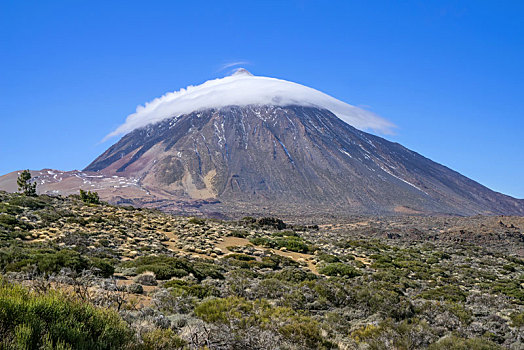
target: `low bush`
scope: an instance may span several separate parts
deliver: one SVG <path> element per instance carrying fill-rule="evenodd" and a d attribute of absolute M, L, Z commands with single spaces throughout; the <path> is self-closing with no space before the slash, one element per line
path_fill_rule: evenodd
<path fill-rule="evenodd" d="M 298 235 L 296 232 L 289 230 L 285 231 L 280 231 L 272 233 L 272 236 L 275 237 L 298 237 Z"/>
<path fill-rule="evenodd" d="M 142 339 L 143 343 L 138 348 L 142 350 L 170 350 L 185 349 L 187 343 L 178 336 L 173 330 L 168 328 L 169 329 L 156 329 L 146 333 L 142 335 Z"/>
<path fill-rule="evenodd" d="M 519 328 L 524 327 L 524 312 L 519 312 L 521 313 L 515 313 L 511 315 L 512 326 Z"/>
<path fill-rule="evenodd" d="M 205 225 L 206 221 L 205 219 L 194 217 L 193 217 L 188 220 L 189 223 L 197 225 Z"/>
<path fill-rule="evenodd" d="M 353 267 L 349 265 L 342 263 L 331 263 L 322 267 L 317 271 L 320 273 L 328 276 L 351 277 L 349 278 L 355 277 L 361 275 L 361 273 Z"/>
<path fill-rule="evenodd" d="M 9 205 L 27 208 L 32 210 L 41 209 L 45 207 L 47 205 L 42 196 L 40 198 L 36 197 L 24 196 L 20 195 L 12 198 L 8 201 Z"/>
<path fill-rule="evenodd" d="M 14 215 L 19 214 L 23 212 L 23 208 L 20 207 L 15 205 L 11 205 L 8 203 L 0 203 L 0 213 L 4 213 Z"/>
<path fill-rule="evenodd" d="M 8 232 L 12 232 L 17 230 L 17 226 L 20 229 L 24 230 L 28 230 L 33 228 L 31 224 L 29 224 L 18 219 L 13 215 L 7 214 L 0 214 L 0 229 L 2 229 Z"/>
<path fill-rule="evenodd" d="M 206 322 L 221 325 L 225 325 L 227 329 L 235 333 L 237 339 L 242 339 L 245 331 L 256 329 L 264 330 L 278 334 L 286 341 L 296 347 L 302 349 L 329 349 L 337 347 L 324 339 L 318 322 L 307 316 L 298 314 L 290 308 L 272 306 L 264 299 L 253 301 L 248 301 L 242 298 L 234 297 L 227 298 L 216 298 L 205 300 L 196 306 L 195 310 L 195 314 L 200 318 Z"/>
<path fill-rule="evenodd" d="M 280 271 L 271 274 L 267 276 L 270 278 L 275 278 L 279 280 L 294 283 L 299 283 L 305 281 L 317 280 L 315 279 L 319 278 L 314 274 L 310 272 L 307 272 L 299 268 L 291 267 L 287 267 Z"/>
<path fill-rule="evenodd" d="M 174 277 L 182 277 L 188 275 L 187 271 L 183 269 L 177 268 L 176 265 L 158 264 L 151 264 L 149 265 L 141 265 L 137 267 L 136 272 L 140 274 L 147 271 L 153 272 L 159 280 L 167 280 Z"/>
<path fill-rule="evenodd" d="M 324 254 L 326 253 L 322 254 L 321 254 L 318 256 L 319 260 L 323 261 L 327 263 L 333 263 L 340 262 L 340 259 L 336 256 L 329 254 Z"/>
<path fill-rule="evenodd" d="M 227 235 L 230 236 L 240 238 L 245 238 L 250 234 L 246 231 L 242 230 L 233 230 Z"/>
<path fill-rule="evenodd" d="M 149 271 L 146 271 L 142 273 L 133 278 L 135 283 L 147 286 L 154 286 L 158 285 L 157 279 L 154 273 Z"/>
<path fill-rule="evenodd" d="M 47 274 L 57 273 L 63 268 L 68 268 L 76 272 L 80 272 L 87 269 L 92 269 L 101 276 L 108 277 L 112 275 L 114 271 L 113 265 L 110 260 L 93 257 L 88 257 L 74 250 L 65 248 L 61 249 L 51 247 L 47 248 L 37 247 L 33 247 L 22 245 L 11 245 L 10 247 L 0 248 L 0 270 L 4 270 L 8 272 L 20 272 L 29 270 L 36 267 L 38 273 Z"/>
<path fill-rule="evenodd" d="M 428 290 L 421 293 L 419 297 L 426 299 L 433 300 L 455 302 L 465 302 L 468 295 L 458 287 L 453 285 L 447 285 Z"/>
<path fill-rule="evenodd" d="M 494 292 L 503 294 L 507 296 L 515 299 L 520 304 L 524 305 L 524 288 L 522 288 L 522 283 L 524 283 L 524 275 L 519 279 L 499 279 L 492 283 L 489 283 L 488 287 Z"/>
<path fill-rule="evenodd" d="M 260 226 L 266 226 L 273 227 L 279 230 L 287 229 L 288 225 L 284 223 L 281 219 L 270 217 L 264 217 L 259 219 L 255 222 Z"/>
<path fill-rule="evenodd" d="M 164 283 L 163 288 L 172 288 L 172 294 L 176 296 L 184 294 L 198 298 L 203 299 L 207 297 L 216 296 L 220 295 L 219 291 L 215 287 L 208 285 L 204 285 L 192 282 L 181 280 L 171 280 Z"/>
<path fill-rule="evenodd" d="M 207 278 L 220 279 L 220 280 L 224 279 L 223 271 L 224 272 L 223 268 L 215 264 L 200 261 L 192 263 L 192 272 L 194 276 L 199 280 L 203 280 Z"/>
<path fill-rule="evenodd" d="M 2 333 L 0 348 L 33 349 L 123 349 L 130 342 L 132 334 L 124 321 L 120 318 L 116 312 L 106 309 L 99 309 L 83 302 L 75 301 L 56 291 L 51 291 L 46 294 L 36 294 L 20 286 L 8 284 L 0 279 L 0 329 Z"/>
<path fill-rule="evenodd" d="M 154 272 L 159 280 L 167 280 L 174 277 L 179 278 L 191 274 L 200 281 L 208 277 L 223 279 L 222 268 L 214 264 L 199 261 L 195 262 L 192 262 L 184 258 L 173 257 L 165 255 L 159 255 L 157 256 L 143 256 L 131 261 L 124 262 L 119 266 L 122 268 L 136 268 L 137 273 L 148 271 Z"/>
<path fill-rule="evenodd" d="M 443 339 L 429 346 L 427 350 L 502 350 L 502 347 L 492 342 L 485 339 L 473 338 L 469 339 L 465 339 L 454 336 L 450 336 Z"/>

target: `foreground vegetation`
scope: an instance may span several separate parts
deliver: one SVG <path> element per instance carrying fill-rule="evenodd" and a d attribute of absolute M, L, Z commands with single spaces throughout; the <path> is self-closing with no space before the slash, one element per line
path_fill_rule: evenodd
<path fill-rule="evenodd" d="M 234 221 L 174 217 L 155 211 L 113 206 L 76 196 L 66 198 L 43 196 L 33 197 L 0 192 L 0 329 L 0 348 L 17 349 L 365 349 L 522 349 L 524 342 L 524 262 L 521 257 L 474 244 L 423 240 L 373 239 L 362 228 L 333 231 L 331 227 L 290 225 L 274 218 L 246 218 Z M 512 223 L 512 232 L 521 229 Z"/>

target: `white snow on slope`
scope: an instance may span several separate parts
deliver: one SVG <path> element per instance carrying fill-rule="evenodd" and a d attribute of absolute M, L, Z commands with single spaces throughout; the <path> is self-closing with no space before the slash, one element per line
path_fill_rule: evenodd
<path fill-rule="evenodd" d="M 172 117 L 210 108 L 218 108 L 227 106 L 266 105 L 287 106 L 291 105 L 312 106 L 327 109 L 349 124 L 361 130 L 373 130 L 385 134 L 390 133 L 394 125 L 388 121 L 370 112 L 343 102 L 312 88 L 292 82 L 274 78 L 258 76 L 254 76 L 244 69 L 239 69 L 233 75 L 218 79 L 210 80 L 198 86 L 189 86 L 185 89 L 168 93 L 147 103 L 143 106 L 138 106 L 135 113 L 129 115 L 124 123 L 104 138 L 104 141 L 111 137 L 127 133 L 135 129 Z"/>

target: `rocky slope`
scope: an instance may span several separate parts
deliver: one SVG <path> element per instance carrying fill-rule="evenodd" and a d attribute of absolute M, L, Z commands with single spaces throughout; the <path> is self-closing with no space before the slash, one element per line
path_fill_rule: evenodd
<path fill-rule="evenodd" d="M 105 176 L 119 176 L 138 179 L 141 186 L 148 191 L 168 198 L 195 199 L 221 202 L 214 206 L 226 212 L 261 212 L 270 208 L 275 211 L 287 213 L 309 213 L 320 212 L 328 214 L 361 213 L 431 213 L 464 215 L 481 214 L 524 214 L 524 201 L 497 193 L 400 145 L 355 129 L 327 110 L 314 107 L 292 106 L 285 107 L 269 106 L 233 106 L 200 111 L 165 120 L 130 132 L 84 169 Z"/>

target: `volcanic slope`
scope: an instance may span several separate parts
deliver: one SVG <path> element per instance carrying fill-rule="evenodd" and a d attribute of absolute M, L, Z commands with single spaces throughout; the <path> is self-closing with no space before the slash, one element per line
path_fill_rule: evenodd
<path fill-rule="evenodd" d="M 144 189 L 168 198 L 204 199 L 219 202 L 218 210 L 231 213 L 260 213 L 270 209 L 275 213 L 302 214 L 316 213 L 333 214 L 363 213 L 370 214 L 410 213 L 472 215 L 477 214 L 501 214 L 524 215 L 524 201 L 495 192 L 475 182 L 400 145 L 359 130 L 347 124 L 327 109 L 311 106 L 246 105 L 205 109 L 166 119 L 131 131 L 83 170 L 110 176 L 137 178 Z"/>

